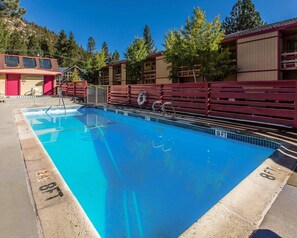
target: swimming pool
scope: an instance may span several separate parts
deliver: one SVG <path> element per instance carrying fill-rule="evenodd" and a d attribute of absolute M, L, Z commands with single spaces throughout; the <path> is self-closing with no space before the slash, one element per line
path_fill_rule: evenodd
<path fill-rule="evenodd" d="M 30 112 L 25 114 L 33 129 L 68 185 L 90 219 L 102 237 L 176 237 L 184 231 L 265 160 L 274 150 L 258 146 L 199 132 L 105 111 L 93 108 L 67 109 L 67 117 L 61 112 L 46 114 L 42 112 Z"/>

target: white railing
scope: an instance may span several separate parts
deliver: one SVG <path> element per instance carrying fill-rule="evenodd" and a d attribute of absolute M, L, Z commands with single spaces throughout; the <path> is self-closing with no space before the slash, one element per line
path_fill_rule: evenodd
<path fill-rule="evenodd" d="M 283 53 L 281 55 L 281 69 L 284 70 L 297 69 L 297 51 L 293 52 L 289 52 Z"/>

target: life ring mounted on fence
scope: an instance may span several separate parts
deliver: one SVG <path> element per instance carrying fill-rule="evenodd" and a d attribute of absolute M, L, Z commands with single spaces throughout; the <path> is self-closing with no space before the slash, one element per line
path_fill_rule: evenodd
<path fill-rule="evenodd" d="M 143 92 L 142 92 L 138 95 L 137 102 L 139 106 L 142 106 L 147 100 L 147 95 L 145 91 Z"/>

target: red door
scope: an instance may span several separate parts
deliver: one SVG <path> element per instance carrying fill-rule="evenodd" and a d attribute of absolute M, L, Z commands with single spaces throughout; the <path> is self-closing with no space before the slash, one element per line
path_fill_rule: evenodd
<path fill-rule="evenodd" d="M 44 80 L 43 93 L 45 95 L 53 95 L 54 89 L 54 83 L 55 77 L 53 76 L 44 76 Z"/>
<path fill-rule="evenodd" d="M 6 95 L 9 96 L 13 96 L 20 95 L 20 75 L 12 74 L 8 74 L 6 78 Z"/>

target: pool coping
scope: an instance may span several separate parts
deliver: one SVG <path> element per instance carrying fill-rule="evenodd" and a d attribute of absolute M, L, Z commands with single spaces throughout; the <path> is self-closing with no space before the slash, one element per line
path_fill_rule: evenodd
<path fill-rule="evenodd" d="M 215 205 L 183 233 L 179 237 L 249 237 L 260 225 L 265 215 L 291 175 L 296 164 L 296 158 L 292 159 L 286 151 L 296 150 L 296 147 L 279 140 L 274 140 L 249 133 L 239 133 L 228 129 L 197 126 L 192 123 L 165 119 L 154 114 L 142 113 L 121 108 L 94 107 L 103 110 L 110 111 L 128 116 L 140 117 L 140 118 L 182 127 L 212 134 L 219 130 L 218 136 L 241 140 L 247 137 L 246 142 L 258 144 L 262 142 L 269 146 L 275 148 L 279 146 L 275 152 L 227 194 Z M 100 237 L 69 188 L 28 123 L 25 116 L 21 113 L 32 109 L 15 110 L 15 117 L 27 171 L 35 204 L 36 210 L 40 220 L 44 237 L 57 237 L 55 231 L 63 232 L 67 238 L 76 234 L 84 234 L 84 237 Z M 56 181 L 57 186 L 63 194 L 62 198 L 59 196 L 50 201 L 45 202 L 44 194 L 41 194 L 40 187 Z M 50 172 L 50 178 L 37 182 L 38 176 L 36 174 L 46 167 Z M 60 209 L 66 213 L 71 222 L 64 224 L 62 220 L 55 220 L 58 214 L 63 217 L 61 213 Z M 82 108 L 78 106 L 66 107 L 69 108 Z M 43 173 L 38 173 L 42 177 L 47 178 Z M 44 110 L 47 108 L 38 108 L 38 110 Z M 34 107 L 32 110 L 36 111 Z"/>

